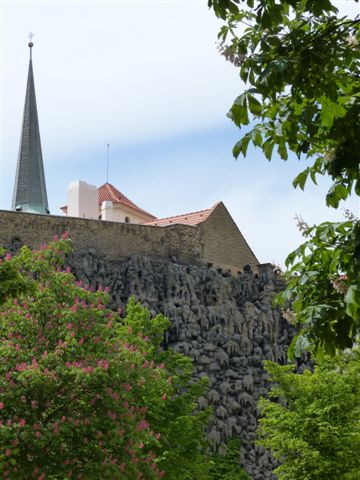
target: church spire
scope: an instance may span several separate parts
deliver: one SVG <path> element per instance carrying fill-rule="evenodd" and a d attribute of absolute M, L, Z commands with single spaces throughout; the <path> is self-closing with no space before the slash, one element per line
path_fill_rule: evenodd
<path fill-rule="evenodd" d="M 49 214 L 44 171 L 39 128 L 32 62 L 33 34 L 30 32 L 29 39 L 30 57 L 25 101 L 21 135 L 13 197 L 12 204 L 12 210 L 32 213 Z"/>

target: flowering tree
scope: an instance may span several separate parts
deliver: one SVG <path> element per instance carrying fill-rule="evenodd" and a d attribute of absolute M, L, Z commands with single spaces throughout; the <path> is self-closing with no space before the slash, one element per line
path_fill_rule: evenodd
<path fill-rule="evenodd" d="M 179 402 L 182 394 L 189 395 L 186 410 L 182 413 L 190 427 L 192 421 L 200 435 L 199 443 L 191 439 L 197 453 L 201 445 L 206 414 L 193 415 L 194 395 L 200 384 L 188 385 L 191 360 L 171 351 L 159 353 L 159 346 L 169 321 L 161 314 L 151 320 L 148 313 L 132 299 L 124 319 L 107 307 L 109 294 L 100 290 L 94 292 L 75 280 L 69 269 L 63 270 L 64 257 L 71 249 L 69 241 L 64 238 L 55 241 L 37 251 L 24 247 L 12 258 L 8 255 L 3 257 L 4 271 L 17 271 L 21 283 L 27 286 L 15 298 L 9 293 L 2 298 L 3 303 L 0 307 L 0 356 L 2 360 L 0 367 L 0 478 L 5 479 L 142 479 L 150 480 L 165 476 L 165 468 L 173 458 L 171 454 L 163 455 L 164 446 L 170 434 L 175 440 L 176 418 L 166 418 L 169 402 Z M 162 361 L 161 356 L 170 362 L 168 369 Z"/>
<path fill-rule="evenodd" d="M 354 16 L 343 16 L 333 0 L 208 0 L 208 4 L 224 22 L 218 36 L 222 53 L 239 71 L 240 78 L 244 83 L 227 116 L 244 132 L 232 150 L 235 158 L 247 155 L 249 144 L 259 148 L 270 161 L 275 150 L 283 160 L 288 160 L 290 151 L 306 164 L 305 169 L 293 180 L 293 185 L 304 190 L 307 181 L 317 182 L 318 176 L 328 176 L 333 182 L 326 196 L 326 205 L 336 208 L 352 194 L 360 196 L 360 103 L 359 86 L 360 64 L 360 18 L 357 0 L 346 2 L 353 5 Z M 287 289 L 282 298 L 292 303 L 296 321 L 303 333 L 294 340 L 292 351 L 299 352 L 310 343 L 317 349 L 332 354 L 355 343 L 360 331 L 360 221 L 353 216 L 340 224 L 325 223 L 305 230 L 306 242 L 287 257 Z M 339 280 L 342 291 L 337 288 Z"/>

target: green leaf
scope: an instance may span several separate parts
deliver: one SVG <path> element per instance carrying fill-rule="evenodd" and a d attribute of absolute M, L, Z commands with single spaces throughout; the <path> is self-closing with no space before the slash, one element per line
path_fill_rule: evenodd
<path fill-rule="evenodd" d="M 241 152 L 245 158 L 246 156 L 248 147 L 251 137 L 249 134 L 246 134 L 241 140 L 237 142 L 233 149 L 233 155 L 235 158 L 239 158 L 238 157 Z"/>
<path fill-rule="evenodd" d="M 304 170 L 304 171 L 297 175 L 297 177 L 293 180 L 293 184 L 294 188 L 297 188 L 298 186 L 302 189 L 300 190 L 304 190 L 305 185 L 309 174 L 309 168 L 308 168 Z"/>
<path fill-rule="evenodd" d="M 262 136 L 258 129 L 254 129 L 251 134 L 252 138 L 252 139 L 254 146 L 261 147 L 262 145 Z"/>
<path fill-rule="evenodd" d="M 355 192 L 359 197 L 360 195 L 360 179 L 358 179 L 355 184 Z"/>
<path fill-rule="evenodd" d="M 348 289 L 346 294 L 344 298 L 344 301 L 348 304 L 353 304 L 358 307 L 360 307 L 360 291 L 356 285 L 351 285 Z"/>
<path fill-rule="evenodd" d="M 329 128 L 332 127 L 334 120 L 335 116 L 331 108 L 330 109 L 327 105 L 323 105 L 321 111 L 320 115 L 322 123 L 324 126 Z"/>
<path fill-rule="evenodd" d="M 262 105 L 253 95 L 249 94 L 247 96 L 249 107 L 250 112 L 254 115 L 256 116 L 260 116 L 262 112 Z"/>
<path fill-rule="evenodd" d="M 229 115 L 237 126 L 246 125 L 249 123 L 248 111 L 247 108 L 246 101 L 242 104 L 234 103 L 230 110 Z"/>
<path fill-rule="evenodd" d="M 274 146 L 274 142 L 271 140 L 266 140 L 263 145 L 263 149 L 265 154 L 265 157 L 269 160 L 271 160 L 273 150 Z"/>
<path fill-rule="evenodd" d="M 280 142 L 278 146 L 278 150 L 277 150 L 281 158 L 281 159 L 286 160 L 288 159 L 288 155 L 286 146 L 285 142 Z"/>
<path fill-rule="evenodd" d="M 326 203 L 328 206 L 332 206 L 334 208 L 338 208 L 339 204 L 341 200 L 345 200 L 349 195 L 350 193 L 349 191 L 344 185 L 340 184 L 334 184 L 330 189 L 326 197 Z"/>
<path fill-rule="evenodd" d="M 295 359 L 295 347 L 297 340 L 299 336 L 300 335 L 295 335 L 293 339 L 292 340 L 287 352 L 288 357 L 289 361 L 293 362 Z"/>

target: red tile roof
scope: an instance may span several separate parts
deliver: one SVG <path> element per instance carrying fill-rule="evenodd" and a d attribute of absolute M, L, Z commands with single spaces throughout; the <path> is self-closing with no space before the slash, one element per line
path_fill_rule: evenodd
<path fill-rule="evenodd" d="M 187 225 L 194 226 L 198 225 L 206 220 L 216 207 L 218 204 L 217 202 L 214 206 L 208 209 L 176 216 L 159 219 L 153 220 L 155 221 L 145 223 L 145 225 L 161 226 L 161 227 L 170 225 L 175 224 L 183 224 Z"/>
<path fill-rule="evenodd" d="M 132 202 L 124 195 L 120 192 L 112 185 L 108 183 L 106 183 L 98 188 L 99 201 L 99 205 L 101 205 L 103 201 L 110 201 L 116 204 L 122 204 L 129 207 L 138 212 L 154 219 L 157 217 L 147 212 L 136 205 Z"/>

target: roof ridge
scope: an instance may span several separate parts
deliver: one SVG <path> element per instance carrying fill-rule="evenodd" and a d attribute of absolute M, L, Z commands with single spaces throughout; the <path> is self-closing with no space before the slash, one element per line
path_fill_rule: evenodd
<path fill-rule="evenodd" d="M 155 219 L 156 217 L 143 209 L 130 200 L 128 197 L 118 190 L 115 186 L 108 182 L 98 187 L 98 192 L 105 190 L 105 194 L 109 196 L 114 203 L 120 203 L 141 213 L 149 216 Z M 101 203 L 101 199 L 99 196 L 99 204 Z"/>
<path fill-rule="evenodd" d="M 189 212 L 172 216 L 157 218 L 154 221 L 154 222 L 162 220 L 166 220 L 172 218 L 184 217 L 184 216 L 188 215 L 192 215 L 204 212 L 211 210 L 213 210 L 217 204 L 215 204 L 215 205 L 206 209 L 201 210 L 192 212 Z"/>

